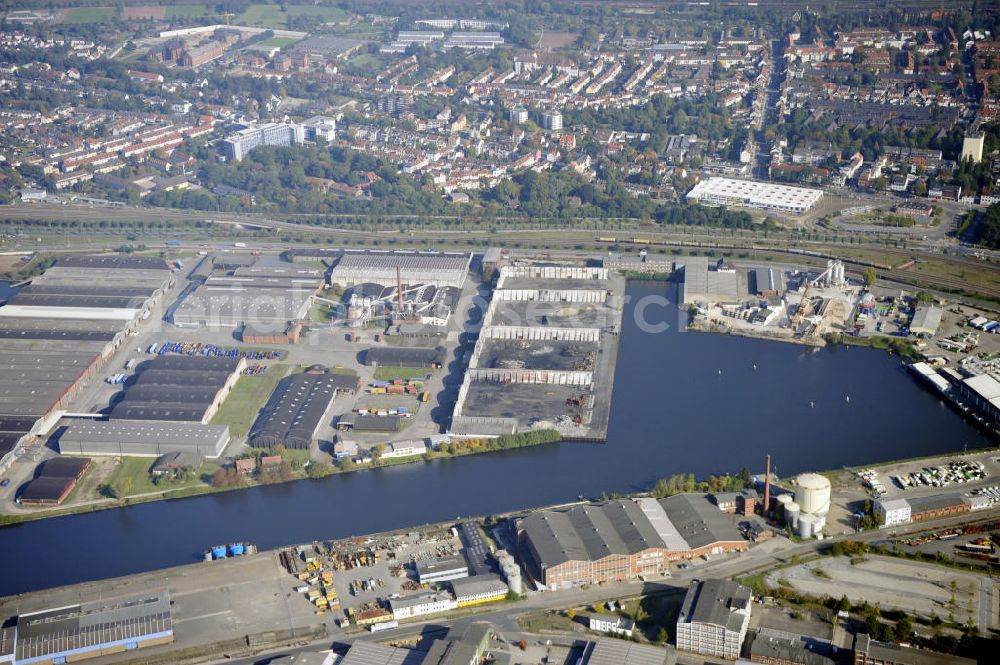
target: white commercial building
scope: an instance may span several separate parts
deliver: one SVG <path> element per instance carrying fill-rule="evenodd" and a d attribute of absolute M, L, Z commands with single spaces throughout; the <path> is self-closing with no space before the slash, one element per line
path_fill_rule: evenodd
<path fill-rule="evenodd" d="M 738 658 L 750 621 L 752 596 L 748 588 L 728 580 L 710 579 L 692 582 L 684 600 L 676 626 L 676 649 L 713 657 L 734 660 Z"/>
<path fill-rule="evenodd" d="M 310 118 L 302 123 L 304 141 L 315 141 L 319 138 L 322 138 L 328 142 L 332 142 L 336 136 L 336 119 L 325 116 L 315 116 Z"/>
<path fill-rule="evenodd" d="M 753 208 L 798 214 L 806 213 L 823 198 L 822 190 L 721 177 L 712 177 L 698 183 L 686 196 L 687 200 L 708 204 Z"/>
<path fill-rule="evenodd" d="M 507 584 L 498 575 L 488 574 L 463 578 L 452 581 L 451 584 L 456 603 L 459 607 L 463 607 L 500 600 L 507 597 L 510 590 Z"/>
<path fill-rule="evenodd" d="M 560 111 L 551 111 L 542 113 L 542 124 L 544 129 L 555 131 L 561 130 L 563 127 L 563 117 Z"/>
<path fill-rule="evenodd" d="M 591 614 L 589 621 L 589 629 L 596 632 L 611 634 L 616 634 L 625 637 L 631 637 L 635 626 L 634 621 L 630 619 L 616 615 Z"/>
<path fill-rule="evenodd" d="M 469 577 L 468 565 L 464 557 L 459 555 L 427 560 L 421 560 L 416 563 L 416 570 L 420 584 L 429 584 Z"/>
<path fill-rule="evenodd" d="M 424 615 L 445 612 L 456 608 L 456 602 L 448 595 L 436 593 L 428 593 L 419 595 L 390 600 L 390 608 L 393 614 L 393 619 L 398 620 Z"/>
<path fill-rule="evenodd" d="M 385 451 L 381 455 L 382 459 L 403 458 L 423 455 L 428 452 L 426 445 L 421 442 L 397 442 L 388 444 Z"/>
<path fill-rule="evenodd" d="M 874 512 L 880 524 L 889 527 L 909 523 L 912 515 L 910 503 L 905 499 L 901 498 L 884 500 L 878 498 L 874 504 Z"/>
<path fill-rule="evenodd" d="M 240 161 L 253 150 L 262 146 L 286 146 L 304 143 L 305 135 L 303 125 L 291 123 L 268 123 L 260 125 L 251 126 L 236 132 L 220 142 L 220 148 L 223 155 L 229 161 Z"/>

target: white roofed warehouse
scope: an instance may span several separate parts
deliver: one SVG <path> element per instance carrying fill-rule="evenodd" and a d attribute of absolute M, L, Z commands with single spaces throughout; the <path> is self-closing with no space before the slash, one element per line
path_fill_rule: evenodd
<path fill-rule="evenodd" d="M 687 200 L 708 205 L 720 205 L 730 207 L 742 207 L 795 214 L 803 214 L 815 206 L 823 197 L 823 190 L 762 182 L 720 177 L 711 177 L 698 183 L 686 196 Z"/>
<path fill-rule="evenodd" d="M 229 428 L 225 425 L 206 425 L 199 423 L 134 420 L 97 421 L 80 420 L 72 422 L 59 437 L 59 451 L 65 454 L 157 457 L 170 452 L 190 452 L 205 458 L 218 458 L 230 440 Z"/>
<path fill-rule="evenodd" d="M 461 288 L 467 275 L 472 255 L 459 253 L 404 251 L 344 250 L 336 261 L 329 278 L 331 284 L 338 284 L 346 287 L 367 283 L 383 286 L 397 286 L 397 278 L 405 285 L 432 284 L 438 287 L 450 287 Z"/>

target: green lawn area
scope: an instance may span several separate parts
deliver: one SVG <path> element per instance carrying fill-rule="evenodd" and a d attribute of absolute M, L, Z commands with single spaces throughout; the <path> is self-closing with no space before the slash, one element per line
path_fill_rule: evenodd
<path fill-rule="evenodd" d="M 384 61 L 376 55 L 368 53 L 365 53 L 352 58 L 349 62 L 353 65 L 361 67 L 369 65 L 373 65 L 377 67 L 381 67 L 384 65 Z"/>
<path fill-rule="evenodd" d="M 212 420 L 212 424 L 225 424 L 229 426 L 232 438 L 239 438 L 245 436 L 255 420 L 259 410 L 265 403 L 288 370 L 288 365 L 278 364 L 272 366 L 263 375 L 251 376 L 240 376 L 234 388 Z"/>
<path fill-rule="evenodd" d="M 336 308 L 327 303 L 317 301 L 312 306 L 308 314 L 308 320 L 319 323 L 328 323 L 336 318 Z"/>
<path fill-rule="evenodd" d="M 329 373 L 338 375 L 351 376 L 357 376 L 357 372 L 353 369 L 340 366 L 328 368 Z"/>
<path fill-rule="evenodd" d="M 426 375 L 432 372 L 431 368 L 415 367 L 386 367 L 377 367 L 374 371 L 374 380 L 387 381 L 397 378 L 404 379 L 410 379 L 417 378 L 424 379 Z"/>
<path fill-rule="evenodd" d="M 271 48 L 277 47 L 282 49 L 298 42 L 299 40 L 295 38 L 285 37 L 273 37 L 269 39 L 258 43 L 257 45 L 262 47 Z"/>
<path fill-rule="evenodd" d="M 64 17 L 63 22 L 69 24 L 83 24 L 103 22 L 112 20 L 116 16 L 118 12 L 117 8 L 109 7 L 77 7 L 67 9 Z"/>
<path fill-rule="evenodd" d="M 237 20 L 238 24 L 277 29 L 287 29 L 289 18 L 303 16 L 313 18 L 320 22 L 336 22 L 344 20 L 346 16 L 345 12 L 338 7 L 306 5 L 289 5 L 286 13 L 278 4 L 252 4 L 247 9 Z"/>
<path fill-rule="evenodd" d="M 167 18 L 195 18 L 204 16 L 208 14 L 208 9 L 205 5 L 197 4 L 191 4 L 189 5 L 173 5 L 167 7 L 166 12 Z"/>
<path fill-rule="evenodd" d="M 289 5 L 287 8 L 288 15 L 293 17 L 298 16 L 306 16 L 318 18 L 326 22 L 339 22 L 345 20 L 347 16 L 346 12 L 338 7 L 330 6 L 302 5 Z"/>
<path fill-rule="evenodd" d="M 127 496 L 132 496 L 157 492 L 167 492 L 180 489 L 203 486 L 202 476 L 210 476 L 220 467 L 216 462 L 205 462 L 197 474 L 184 483 L 171 480 L 162 480 L 159 485 L 154 484 L 149 471 L 156 458 L 146 457 L 124 457 L 108 483 L 117 491 L 121 491 Z"/>

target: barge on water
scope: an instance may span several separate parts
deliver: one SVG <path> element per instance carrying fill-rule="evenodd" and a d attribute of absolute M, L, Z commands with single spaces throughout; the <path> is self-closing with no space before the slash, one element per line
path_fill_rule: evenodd
<path fill-rule="evenodd" d="M 227 545 L 216 545 L 204 551 L 204 561 L 211 561 L 252 554 L 257 552 L 256 546 L 250 543 L 238 542 Z"/>

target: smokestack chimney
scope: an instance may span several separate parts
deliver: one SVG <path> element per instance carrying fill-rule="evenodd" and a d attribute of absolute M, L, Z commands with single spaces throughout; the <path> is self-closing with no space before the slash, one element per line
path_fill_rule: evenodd
<path fill-rule="evenodd" d="M 766 459 L 766 467 L 764 491 L 762 515 L 766 516 L 770 507 L 770 492 L 771 470 L 771 458 L 770 454 L 767 454 Z"/>
<path fill-rule="evenodd" d="M 400 317 L 403 313 L 403 297 L 401 275 L 401 267 L 397 265 L 396 269 L 397 291 L 398 306 L 400 311 Z"/>

